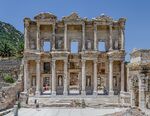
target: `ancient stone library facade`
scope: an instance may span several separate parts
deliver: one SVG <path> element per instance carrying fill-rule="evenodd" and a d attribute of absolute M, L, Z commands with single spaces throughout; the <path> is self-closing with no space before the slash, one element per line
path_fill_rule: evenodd
<path fill-rule="evenodd" d="M 77 13 L 72 13 L 71 15 L 63 17 L 62 19 L 58 20 L 56 16 L 50 13 L 41 13 L 34 17 L 34 20 L 27 18 L 24 19 L 25 32 L 25 39 L 24 62 L 24 93 L 28 93 L 34 96 L 50 95 L 51 97 L 64 96 L 79 96 L 84 97 L 91 96 L 89 97 L 99 98 L 103 97 L 109 100 L 113 98 L 112 102 L 119 102 L 123 104 L 130 104 L 132 100 L 132 105 L 146 106 L 146 102 L 145 95 L 147 95 L 142 88 L 143 82 L 140 78 L 141 77 L 138 68 L 132 66 L 134 62 L 138 61 L 140 56 L 135 56 L 139 53 L 132 53 L 132 56 L 138 58 L 133 58 L 132 62 L 129 65 L 126 71 L 125 60 L 125 37 L 124 32 L 126 19 L 122 18 L 115 20 L 105 15 L 101 15 L 97 17 L 90 20 L 86 18 L 80 18 Z M 137 79 L 138 86 L 134 87 L 128 87 L 130 80 L 134 80 L 132 79 Z M 130 92 L 134 94 L 131 98 L 134 96 L 134 99 L 130 100 Z M 146 78 L 148 81 L 148 74 Z M 142 75 L 143 79 L 145 75 Z M 135 93 L 135 88 L 137 90 Z"/>

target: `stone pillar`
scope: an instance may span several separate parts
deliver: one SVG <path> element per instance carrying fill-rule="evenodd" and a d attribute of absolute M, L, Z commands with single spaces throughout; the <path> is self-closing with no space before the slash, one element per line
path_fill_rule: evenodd
<path fill-rule="evenodd" d="M 37 50 L 40 51 L 40 24 L 37 23 Z"/>
<path fill-rule="evenodd" d="M 64 50 L 67 51 L 67 24 L 65 24 L 64 35 Z"/>
<path fill-rule="evenodd" d="M 29 75 L 28 68 L 29 70 L 28 61 L 26 60 L 24 60 L 24 93 L 27 93 L 28 85 L 27 86 L 28 83 Z"/>
<path fill-rule="evenodd" d="M 40 95 L 40 85 L 41 87 L 40 83 L 41 71 L 40 64 L 40 60 L 36 60 L 36 95 Z"/>
<path fill-rule="evenodd" d="M 140 77 L 139 80 L 139 106 L 142 110 L 143 109 L 146 107 L 146 104 L 145 99 L 146 101 L 145 96 L 145 84 L 144 80 L 145 82 L 144 77 Z"/>
<path fill-rule="evenodd" d="M 55 72 L 56 67 L 55 64 L 56 60 L 52 59 L 52 95 L 56 95 L 56 70 Z"/>
<path fill-rule="evenodd" d="M 126 66 L 127 70 L 127 92 L 129 92 L 129 83 L 128 85 L 129 81 L 129 68 L 130 67 Z"/>
<path fill-rule="evenodd" d="M 97 24 L 94 24 L 94 50 L 97 51 Z"/>
<path fill-rule="evenodd" d="M 67 80 L 67 74 L 68 70 L 67 72 L 68 66 L 67 68 L 68 64 L 67 60 L 64 60 L 64 90 L 63 94 L 66 95 L 68 94 L 68 90 L 67 89 L 68 85 Z"/>
<path fill-rule="evenodd" d="M 83 37 L 82 46 L 82 50 L 85 50 L 85 24 L 86 23 L 82 24 L 82 39 Z"/>
<path fill-rule="evenodd" d="M 113 95 L 114 94 L 113 87 L 113 60 L 111 58 L 109 61 L 109 95 Z"/>
<path fill-rule="evenodd" d="M 121 42 L 121 50 L 124 50 L 125 48 L 125 40 L 124 33 L 124 29 L 122 27 L 120 30 Z"/>
<path fill-rule="evenodd" d="M 29 37 L 28 39 L 29 32 L 28 34 L 29 30 L 29 22 L 25 21 L 24 23 L 25 27 L 24 33 L 25 45 L 24 47 L 26 51 L 26 49 L 29 49 Z"/>
<path fill-rule="evenodd" d="M 121 94 L 125 93 L 124 92 L 124 85 L 125 81 L 124 76 L 125 78 L 124 74 L 125 76 L 124 69 L 124 61 L 122 61 L 121 64 Z"/>
<path fill-rule="evenodd" d="M 113 46 L 112 35 L 112 25 L 109 25 L 109 35 L 110 45 L 110 49 L 108 50 L 113 50 Z"/>
<path fill-rule="evenodd" d="M 131 96 L 131 107 L 135 107 L 135 97 L 134 90 L 132 89 L 130 90 Z"/>
<path fill-rule="evenodd" d="M 86 60 L 82 60 L 82 89 L 81 93 L 82 95 L 86 95 L 85 88 L 86 84 L 85 86 L 86 83 L 86 80 L 85 67 Z"/>
<path fill-rule="evenodd" d="M 52 49 L 54 52 L 55 48 L 55 24 L 53 24 L 53 28 L 52 39 Z"/>
<path fill-rule="evenodd" d="M 94 95 L 97 95 L 97 60 L 94 60 Z"/>

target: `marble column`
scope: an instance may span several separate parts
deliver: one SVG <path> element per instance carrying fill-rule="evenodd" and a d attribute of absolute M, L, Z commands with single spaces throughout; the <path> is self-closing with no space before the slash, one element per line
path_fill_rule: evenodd
<path fill-rule="evenodd" d="M 86 80 L 85 67 L 86 60 L 82 60 L 82 89 L 81 93 L 82 95 L 86 95 L 85 87 L 86 85 Z"/>
<path fill-rule="evenodd" d="M 82 24 L 82 39 L 83 37 L 82 45 L 82 49 L 84 52 L 85 48 L 85 24 L 86 23 Z"/>
<path fill-rule="evenodd" d="M 97 51 L 97 24 L 94 24 L 94 50 Z"/>
<path fill-rule="evenodd" d="M 40 51 L 40 24 L 37 23 L 37 50 Z"/>
<path fill-rule="evenodd" d="M 64 35 L 64 50 L 67 51 L 67 24 L 65 24 Z"/>
<path fill-rule="evenodd" d="M 124 33 L 124 29 L 122 27 L 120 30 L 121 42 L 121 50 L 124 50 L 125 48 L 125 43 L 124 40 L 125 42 L 124 38 L 125 40 Z"/>
<path fill-rule="evenodd" d="M 142 110 L 143 109 L 146 107 L 146 104 L 145 99 L 146 101 L 145 96 L 145 85 L 144 80 L 145 82 L 144 77 L 140 77 L 139 80 L 139 106 Z"/>
<path fill-rule="evenodd" d="M 113 95 L 114 94 L 113 87 L 113 60 L 111 58 L 109 61 L 109 95 Z"/>
<path fill-rule="evenodd" d="M 56 61 L 56 60 L 53 59 L 52 62 L 52 95 L 56 95 L 56 70 L 55 72 L 56 67 L 55 65 Z"/>
<path fill-rule="evenodd" d="M 97 60 L 94 60 L 94 95 L 97 95 Z"/>
<path fill-rule="evenodd" d="M 29 69 L 28 62 L 27 60 L 24 60 L 24 93 L 27 93 L 28 85 L 29 74 L 29 70 L 27 69 Z"/>
<path fill-rule="evenodd" d="M 41 87 L 40 83 L 41 71 L 40 64 L 40 60 L 36 60 L 36 95 L 40 95 L 41 91 L 40 93 L 40 85 Z"/>
<path fill-rule="evenodd" d="M 123 78 L 125 78 L 124 74 L 125 76 L 124 69 L 124 65 L 125 67 L 124 62 L 125 61 L 121 61 L 121 94 L 125 93 L 124 92 L 124 87 L 125 79 Z"/>
<path fill-rule="evenodd" d="M 29 22 L 25 21 L 24 25 L 25 25 L 24 35 L 25 43 L 25 47 L 24 45 L 25 50 L 28 49 L 29 49 L 29 37 L 28 39 L 29 32 L 28 34 L 29 30 Z"/>
<path fill-rule="evenodd" d="M 52 49 L 54 52 L 55 48 L 55 37 L 56 39 L 55 34 L 55 24 L 53 24 L 52 27 L 53 27 L 52 40 Z"/>
<path fill-rule="evenodd" d="M 110 44 L 110 49 L 108 50 L 113 50 L 113 46 L 112 35 L 112 25 L 109 25 L 109 38 L 110 42 L 109 40 Z"/>
<path fill-rule="evenodd" d="M 63 94 L 66 95 L 68 94 L 68 90 L 67 89 L 68 85 L 67 80 L 67 71 L 68 73 L 67 68 L 68 70 L 67 64 L 68 64 L 67 60 L 64 60 L 64 84 L 63 84 L 64 86 L 64 90 Z"/>

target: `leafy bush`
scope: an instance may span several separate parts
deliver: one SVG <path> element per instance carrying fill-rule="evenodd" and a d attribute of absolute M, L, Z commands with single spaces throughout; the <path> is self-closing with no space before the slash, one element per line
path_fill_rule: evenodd
<path fill-rule="evenodd" d="M 10 75 L 6 74 L 5 76 L 4 74 L 4 81 L 7 83 L 14 83 L 15 81 L 14 80 Z"/>

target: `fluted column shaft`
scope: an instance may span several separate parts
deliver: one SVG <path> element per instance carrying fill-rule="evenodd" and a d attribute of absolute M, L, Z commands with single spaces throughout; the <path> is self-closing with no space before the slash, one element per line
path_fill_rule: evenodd
<path fill-rule="evenodd" d="M 67 24 L 65 24 L 64 35 L 64 50 L 67 51 Z"/>
<path fill-rule="evenodd" d="M 82 46 L 82 50 L 85 50 L 85 24 L 86 23 L 82 24 L 82 39 L 83 37 Z"/>
<path fill-rule="evenodd" d="M 82 60 L 82 93 L 81 91 L 82 95 L 83 95 L 87 94 L 85 92 L 85 83 L 86 79 L 85 76 L 86 78 L 85 73 L 85 65 L 86 61 L 84 60 Z"/>
<path fill-rule="evenodd" d="M 56 95 L 56 73 L 55 68 L 56 70 L 55 62 L 57 61 L 53 60 L 52 61 L 52 95 Z"/>
<path fill-rule="evenodd" d="M 36 95 L 40 95 L 40 81 L 41 73 L 40 64 L 40 60 L 36 60 Z"/>
<path fill-rule="evenodd" d="M 124 74 L 125 76 L 124 69 L 124 61 L 122 61 L 121 64 L 121 93 L 125 92 L 124 91 L 124 84 L 125 80 L 124 77 L 125 77 Z"/>
<path fill-rule="evenodd" d="M 97 60 L 94 60 L 94 95 L 97 95 Z"/>
<path fill-rule="evenodd" d="M 68 67 L 67 69 L 67 62 L 68 64 L 67 60 L 64 60 L 64 90 L 63 94 L 66 95 L 68 94 L 67 87 L 68 87 L 67 78 L 67 74 L 68 70 L 67 72 Z"/>
<path fill-rule="evenodd" d="M 37 24 L 37 50 L 40 51 L 40 24 Z"/>
<path fill-rule="evenodd" d="M 109 95 L 113 95 L 114 94 L 113 89 L 113 60 L 110 60 L 109 63 Z"/>
<path fill-rule="evenodd" d="M 52 36 L 53 40 L 52 45 L 52 50 L 55 50 L 55 24 L 53 24 L 53 31 Z"/>
<path fill-rule="evenodd" d="M 112 25 L 109 25 L 109 38 L 110 42 L 109 40 L 110 44 L 110 49 L 108 50 L 113 50 L 113 46 L 112 35 Z"/>
<path fill-rule="evenodd" d="M 97 51 L 97 24 L 94 24 L 94 50 Z"/>
<path fill-rule="evenodd" d="M 29 40 L 28 36 L 29 32 L 28 34 L 29 28 L 29 23 L 27 22 L 25 22 L 25 26 L 24 35 L 25 43 L 25 47 L 24 45 L 25 50 L 29 48 Z"/>
<path fill-rule="evenodd" d="M 28 85 L 27 86 L 29 77 L 28 65 L 28 61 L 26 60 L 24 60 L 24 92 L 27 93 Z"/>
<path fill-rule="evenodd" d="M 121 50 L 124 50 L 125 48 L 125 40 L 124 33 L 124 29 L 122 27 L 120 30 L 121 42 Z"/>

